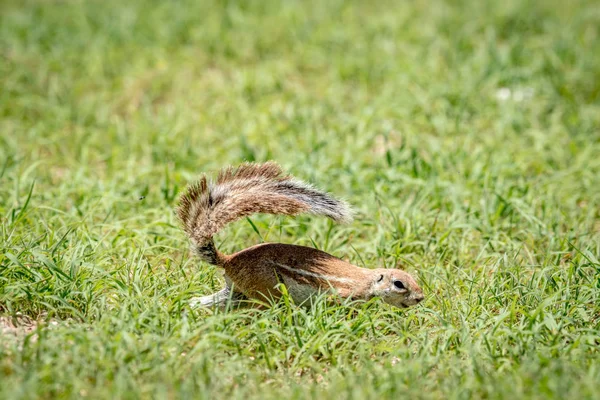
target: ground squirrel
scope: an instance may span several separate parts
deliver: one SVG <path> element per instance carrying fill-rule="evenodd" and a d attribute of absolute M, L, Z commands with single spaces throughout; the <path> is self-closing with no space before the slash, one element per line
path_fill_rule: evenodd
<path fill-rule="evenodd" d="M 353 216 L 348 205 L 305 183 L 283 173 L 276 163 L 268 162 L 264 164 L 246 163 L 235 169 L 231 167 L 221 170 L 215 182 L 210 182 L 205 175 L 196 183 L 188 186 L 178 202 L 177 214 L 199 257 L 210 264 L 222 267 L 225 271 L 226 288 L 209 296 L 196 298 L 194 303 L 206 306 L 224 306 L 229 300 L 238 301 L 248 299 L 265 300 L 282 296 L 277 284 L 284 283 L 290 296 L 296 303 L 303 303 L 314 294 L 330 291 L 343 298 L 364 299 L 379 297 L 391 305 L 404 308 L 419 303 L 424 297 L 421 289 L 409 274 L 399 269 L 370 269 L 358 267 L 317 249 L 302 246 L 273 243 L 259 244 L 231 255 L 222 254 L 215 247 L 213 236 L 227 224 L 245 216 L 257 213 L 292 215 L 307 213 L 326 216 L 337 222 L 350 222 Z"/>

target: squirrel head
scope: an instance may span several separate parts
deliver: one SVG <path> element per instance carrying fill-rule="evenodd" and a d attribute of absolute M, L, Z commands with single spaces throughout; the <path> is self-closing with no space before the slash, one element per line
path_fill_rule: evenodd
<path fill-rule="evenodd" d="M 399 308 L 407 308 L 420 302 L 425 299 L 422 290 L 411 275 L 406 272 L 399 269 L 375 269 L 373 273 L 374 280 L 371 285 L 371 293 L 372 297 L 380 297 L 387 303 Z"/>

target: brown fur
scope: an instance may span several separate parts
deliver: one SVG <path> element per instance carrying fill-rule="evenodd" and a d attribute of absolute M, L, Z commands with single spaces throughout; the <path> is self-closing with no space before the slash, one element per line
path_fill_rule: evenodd
<path fill-rule="evenodd" d="M 221 171 L 215 183 L 209 183 L 204 175 L 197 184 L 190 185 L 181 199 L 177 211 L 185 231 L 195 245 L 199 255 L 206 261 L 224 268 L 228 287 L 220 292 L 200 299 L 202 305 L 221 305 L 228 293 L 237 298 L 247 298 L 263 300 L 280 297 L 279 284 L 285 284 L 290 295 L 296 302 L 304 302 L 313 295 L 322 292 L 334 292 L 341 297 L 366 299 L 379 296 L 389 303 L 399 307 L 407 307 L 417 303 L 423 299 L 422 291 L 412 277 L 404 271 L 393 269 L 372 269 L 360 268 L 322 251 L 307 247 L 272 243 L 257 245 L 231 255 L 224 255 L 216 250 L 212 237 L 229 222 L 256 213 L 295 215 L 306 212 L 322 215 L 341 221 L 350 220 L 350 212 L 347 205 L 289 176 L 284 176 L 277 164 L 270 162 L 263 164 L 244 164 L 237 169 L 227 168 Z"/>
<path fill-rule="evenodd" d="M 313 287 L 317 291 L 327 291 L 332 289 L 332 282 L 324 277 L 344 278 L 333 283 L 335 288 L 342 297 L 349 297 L 355 290 L 364 291 L 361 287 L 367 284 L 370 270 L 363 269 L 355 266 L 322 251 L 308 247 L 274 243 L 267 243 L 254 246 L 227 257 L 223 265 L 227 277 L 236 284 L 236 289 L 253 298 L 260 297 L 262 292 L 275 298 L 279 298 L 279 291 L 272 289 L 282 280 L 292 279 L 301 285 Z M 302 275 L 297 271 L 310 273 Z"/>
<path fill-rule="evenodd" d="M 264 213 L 288 215 L 296 215 L 307 211 L 309 207 L 296 199 L 284 196 L 270 189 L 273 182 L 280 182 L 290 178 L 281 175 L 281 170 L 277 164 L 270 162 L 263 164 L 243 164 L 236 170 L 230 167 L 223 170 L 219 173 L 215 187 L 211 187 L 207 180 L 206 176 L 202 176 L 198 183 L 190 185 L 181 199 L 177 211 L 178 216 L 183 225 L 185 231 L 199 249 L 210 244 L 213 236 L 227 224 L 245 216 L 257 213 Z"/>

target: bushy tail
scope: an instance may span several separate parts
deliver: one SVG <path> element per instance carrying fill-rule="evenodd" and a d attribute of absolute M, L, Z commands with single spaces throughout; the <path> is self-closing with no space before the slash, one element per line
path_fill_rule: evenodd
<path fill-rule="evenodd" d="M 256 213 L 291 215 L 306 213 L 325 216 L 339 222 L 348 222 L 352 220 L 352 214 L 348 205 L 311 186 L 288 175 L 284 175 L 278 165 L 272 161 L 263 164 L 245 163 L 235 169 L 231 167 L 221 170 L 215 182 L 210 182 L 204 175 L 197 183 L 189 185 L 180 199 L 177 209 L 177 213 L 185 231 L 194 244 L 198 253 L 203 260 L 215 265 L 221 265 L 220 255 L 214 245 L 212 237 L 226 225 L 240 218 Z"/>

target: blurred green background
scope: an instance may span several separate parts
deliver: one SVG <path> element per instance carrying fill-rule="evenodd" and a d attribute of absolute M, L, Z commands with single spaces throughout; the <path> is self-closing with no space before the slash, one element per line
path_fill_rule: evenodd
<path fill-rule="evenodd" d="M 291 397 L 546 398 L 599 398 L 600 273 L 600 4 L 596 1 L 232 1 L 101 1 L 5 0 L 0 3 L 0 393 L 3 398 Z M 220 273 L 194 259 L 172 213 L 179 191 L 203 172 L 214 172 L 226 165 L 274 159 L 286 170 L 351 202 L 358 212 L 354 224 L 340 227 L 320 219 L 259 216 L 234 224 L 217 237 L 219 248 L 228 253 L 265 240 L 316 246 L 364 267 L 402 266 L 417 276 L 428 298 L 417 308 L 399 312 L 381 304 L 331 306 L 321 302 L 307 311 L 284 302 L 265 312 L 239 311 L 222 314 L 188 309 L 186 300 L 221 288 Z"/>

